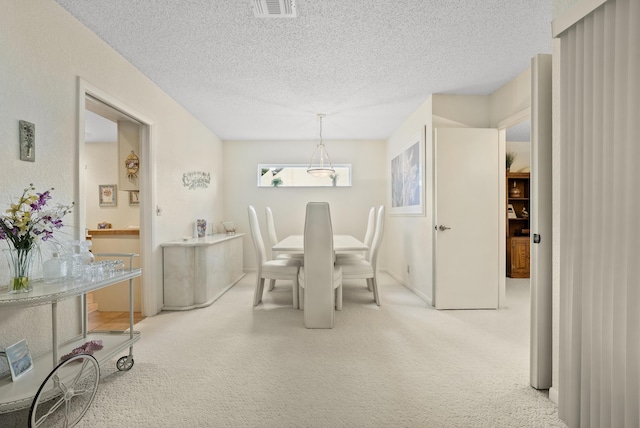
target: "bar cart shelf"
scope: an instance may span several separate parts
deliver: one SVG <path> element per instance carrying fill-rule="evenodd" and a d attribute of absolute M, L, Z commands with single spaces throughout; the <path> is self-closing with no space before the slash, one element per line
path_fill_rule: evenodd
<path fill-rule="evenodd" d="M 24 308 L 41 305 L 52 305 L 52 351 L 33 359 L 33 369 L 13 382 L 10 375 L 0 378 L 0 413 L 7 413 L 31 407 L 32 414 L 41 394 L 41 390 L 55 372 L 55 381 L 64 383 L 65 379 L 72 381 L 85 376 L 77 372 L 87 365 L 75 362 L 62 367 L 59 357 L 68 353 L 90 340 L 101 340 L 103 347 L 99 350 L 94 351 L 93 356 L 100 367 L 111 360 L 128 347 L 129 354 L 120 358 L 115 365 L 120 370 L 129 370 L 133 365 L 132 347 L 140 337 L 140 333 L 133 330 L 133 279 L 141 275 L 141 269 L 132 268 L 132 258 L 138 254 L 122 253 L 108 253 L 95 256 L 129 258 L 129 267 L 115 272 L 102 279 L 91 281 L 70 279 L 63 282 L 50 284 L 35 280 L 32 292 L 21 294 L 0 294 L 0 311 L 12 308 Z M 86 293 L 129 280 L 130 325 L 128 331 L 88 331 L 87 308 Z M 57 329 L 57 302 L 81 295 L 83 312 L 81 334 L 73 340 L 63 344 L 58 344 Z M 59 426 L 72 426 L 77 423 L 91 403 L 93 395 L 76 421 L 71 424 L 64 423 Z M 52 393 L 46 399 L 60 399 L 60 394 L 56 395 Z M 33 419 L 30 415 L 30 426 L 39 426 Z M 64 411 L 66 402 L 59 407 Z M 50 426 L 43 422 L 42 426 Z"/>

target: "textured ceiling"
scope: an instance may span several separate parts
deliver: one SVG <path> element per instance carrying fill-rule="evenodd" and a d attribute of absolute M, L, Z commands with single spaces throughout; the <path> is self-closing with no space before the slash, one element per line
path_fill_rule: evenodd
<path fill-rule="evenodd" d="M 536 53 L 551 53 L 552 0 L 408 0 L 386 1 L 356 0 L 296 0 L 298 18 L 288 19 L 262 19 L 254 17 L 250 0 L 55 0 L 105 41 L 224 140 L 315 139 L 318 134 L 317 113 L 324 113 L 323 136 L 327 139 L 386 139 L 431 93 L 489 94 L 527 68 Z"/>

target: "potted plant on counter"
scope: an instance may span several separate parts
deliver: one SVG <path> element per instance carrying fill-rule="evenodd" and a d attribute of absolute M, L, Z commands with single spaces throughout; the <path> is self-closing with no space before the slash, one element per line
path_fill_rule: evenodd
<path fill-rule="evenodd" d="M 517 156 L 518 155 L 514 152 L 510 151 L 508 153 L 507 151 L 505 156 L 506 160 L 506 169 L 507 175 L 510 171 L 510 168 Z"/>

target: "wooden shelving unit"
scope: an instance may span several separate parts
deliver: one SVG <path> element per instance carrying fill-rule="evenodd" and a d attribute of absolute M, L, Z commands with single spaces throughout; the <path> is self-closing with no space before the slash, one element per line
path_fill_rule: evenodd
<path fill-rule="evenodd" d="M 530 210 L 530 173 L 512 173 L 508 172 L 506 182 L 507 215 L 506 246 L 506 256 L 507 276 L 514 278 L 528 278 L 530 273 L 530 226 L 528 214 Z M 513 207 L 512 215 L 509 212 L 509 207 Z"/>

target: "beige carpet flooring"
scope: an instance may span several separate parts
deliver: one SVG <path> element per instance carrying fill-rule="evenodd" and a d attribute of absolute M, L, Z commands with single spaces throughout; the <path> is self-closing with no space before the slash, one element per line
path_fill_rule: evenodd
<path fill-rule="evenodd" d="M 380 277 L 381 307 L 377 307 L 362 280 L 345 283 L 343 312 L 337 312 L 334 330 L 305 330 L 302 312 L 291 309 L 291 285 L 283 280 L 272 293 L 265 292 L 264 303 L 253 309 L 251 304 L 255 274 L 250 273 L 211 307 L 185 312 L 166 312 L 143 320 L 135 327 L 143 333 L 134 348 L 135 366 L 128 372 L 117 372 L 113 365 L 103 366 L 100 386 L 93 404 L 78 426 L 88 427 L 565 427 L 558 419 L 556 407 L 545 394 L 529 387 L 529 336 L 528 281 L 507 281 L 508 308 L 499 310 L 438 311 L 427 306 L 423 301 L 384 273 Z M 25 426 L 25 411 L 0 417 L 0 427 Z"/>

